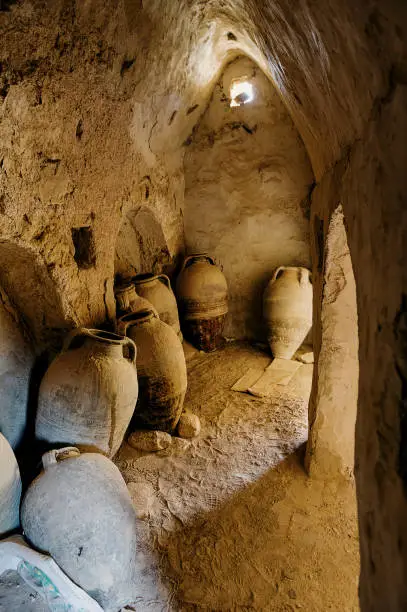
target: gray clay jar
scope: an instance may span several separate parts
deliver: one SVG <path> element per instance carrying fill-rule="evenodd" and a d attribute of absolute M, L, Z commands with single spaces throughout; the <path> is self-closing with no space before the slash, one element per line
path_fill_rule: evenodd
<path fill-rule="evenodd" d="M 128 338 L 108 332 L 83 328 L 75 330 L 68 335 L 62 352 L 50 365 L 41 383 L 36 421 L 36 436 L 44 445 L 53 446 L 75 445 L 84 450 L 97 451 L 111 457 L 116 453 L 122 442 L 136 405 L 138 394 L 138 385 L 136 367 L 136 348 L 133 342 Z"/>
<path fill-rule="evenodd" d="M 31 484 L 24 497 L 21 509 L 21 522 L 25 535 L 34 547 L 50 554 L 63 571 L 102 606 L 106 612 L 115 612 L 136 600 L 136 539 L 136 518 L 131 499 L 124 481 L 117 467 L 108 459 L 101 454 L 89 453 L 80 454 L 78 449 L 70 447 L 63 449 L 50 451 L 42 456 L 44 470 Z"/>

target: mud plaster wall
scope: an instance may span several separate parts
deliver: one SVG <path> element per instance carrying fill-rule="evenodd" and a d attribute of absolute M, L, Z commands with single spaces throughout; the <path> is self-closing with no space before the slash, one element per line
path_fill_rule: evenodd
<path fill-rule="evenodd" d="M 331 479 L 339 476 L 352 477 L 354 468 L 355 427 L 356 423 L 358 388 L 358 326 L 355 282 L 347 239 L 342 207 L 338 206 L 330 220 L 325 248 L 323 276 L 323 293 L 321 311 L 322 336 L 321 347 L 319 354 L 316 405 L 308 442 L 308 468 L 311 475 Z"/>
<path fill-rule="evenodd" d="M 149 204 L 164 227 L 171 254 L 182 248 L 183 147 L 225 65 L 238 55 L 247 54 L 273 80 L 305 144 L 318 185 L 324 189 L 324 197 L 311 198 L 312 257 L 315 270 L 315 335 L 317 351 L 321 338 L 318 268 L 332 212 L 342 202 L 357 290 L 360 368 L 356 447 L 356 465 L 362 557 L 361 610 L 396 612 L 407 607 L 406 438 L 407 343 L 405 246 L 407 233 L 406 204 L 407 183 L 405 135 L 407 127 L 406 4 L 400 0 L 355 2 L 350 0 L 300 0 L 294 12 L 290 0 L 231 0 L 200 2 L 196 0 L 157 0 L 147 3 L 125 0 L 75 2 L 71 0 L 26 0 L 2 3 L 0 18 L 1 105 L 0 112 L 0 242 L 31 256 L 41 276 L 53 285 L 57 317 L 56 329 L 76 324 L 98 324 L 113 313 L 114 252 L 123 214 L 143 201 L 143 177 L 149 176 L 153 184 Z M 49 340 L 47 321 L 50 309 L 38 288 L 38 312 L 32 312 L 25 277 L 14 269 L 9 299 L 20 302 L 35 322 L 37 346 Z M 72 228 L 91 227 L 93 267 L 79 268 L 73 255 Z"/>
<path fill-rule="evenodd" d="M 309 222 L 309 190 L 314 178 L 304 146 L 294 125 L 276 90 L 261 70 L 249 58 L 238 58 L 229 65 L 216 85 L 209 105 L 194 131 L 184 159 L 185 183 L 185 210 L 184 215 L 186 248 L 188 252 L 208 252 L 223 269 L 229 288 L 229 313 L 225 328 L 226 335 L 233 337 L 265 337 L 262 321 L 262 292 L 278 265 L 296 265 L 310 267 Z M 254 86 L 254 100 L 238 107 L 230 107 L 230 87 L 234 80 L 245 78 Z"/>

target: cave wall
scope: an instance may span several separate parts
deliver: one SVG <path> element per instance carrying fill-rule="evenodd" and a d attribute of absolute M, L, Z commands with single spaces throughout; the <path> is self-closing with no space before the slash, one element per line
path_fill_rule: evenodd
<path fill-rule="evenodd" d="M 30 253 L 54 289 L 58 322 L 51 325 L 98 324 L 113 315 L 114 255 L 123 215 L 145 201 L 144 177 L 149 176 L 152 184 L 148 200 L 165 233 L 171 256 L 183 248 L 183 145 L 206 106 L 213 87 L 226 64 L 242 53 L 252 58 L 272 80 L 304 142 L 318 186 L 325 185 L 325 200 L 311 199 L 312 259 L 317 262 L 327 237 L 330 215 L 342 203 L 355 277 L 359 322 L 359 393 L 356 435 L 356 472 L 362 560 L 360 592 L 362 610 L 397 612 L 407 607 L 406 444 L 406 286 L 405 248 L 407 231 L 406 207 L 406 99 L 407 67 L 406 40 L 407 6 L 402 1 L 300 0 L 293 11 L 291 0 L 209 0 L 204 3 L 194 0 L 113 1 L 21 0 L 2 3 L 0 14 L 0 235 L 7 248 Z M 36 346 L 48 338 L 47 317 L 54 306 L 41 300 L 36 314 L 21 297 L 24 319 L 35 316 Z M 314 298 L 316 359 L 321 341 L 320 300 L 321 270 L 317 270 Z M 91 252 L 82 266 L 78 266 L 72 236 L 88 236 Z M 24 295 L 24 274 L 15 274 L 9 297 Z"/>
<path fill-rule="evenodd" d="M 304 146 L 294 125 L 276 90 L 261 70 L 248 58 L 240 57 L 229 64 L 216 85 L 208 107 L 194 130 L 184 158 L 185 183 L 184 226 L 187 253 L 207 252 L 220 264 L 228 281 L 229 293 L 229 313 L 225 328 L 226 336 L 265 338 L 262 322 L 262 294 L 275 269 L 280 265 L 294 265 L 310 267 L 309 220 L 309 193 L 313 180 L 312 170 Z M 252 84 L 255 92 L 253 101 L 237 107 L 230 107 L 230 87 L 233 81 L 244 77 Z"/>

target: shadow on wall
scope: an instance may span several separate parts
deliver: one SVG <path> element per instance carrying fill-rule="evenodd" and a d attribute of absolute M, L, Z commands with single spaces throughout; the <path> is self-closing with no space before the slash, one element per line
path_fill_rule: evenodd
<path fill-rule="evenodd" d="M 171 263 L 171 258 L 162 227 L 151 209 L 145 206 L 129 210 L 123 220 L 118 235 L 116 244 L 114 272 L 116 278 L 120 277 L 124 278 L 129 277 L 141 272 L 147 272 L 160 273 L 165 266 Z"/>
<path fill-rule="evenodd" d="M 0 260 L 2 264 L 0 272 L 0 284 L 18 313 L 19 319 L 32 338 L 36 353 L 40 353 L 44 347 L 59 346 L 61 337 L 71 325 L 66 319 L 60 297 L 46 265 L 37 254 L 26 247 L 10 242 L 0 242 Z"/>

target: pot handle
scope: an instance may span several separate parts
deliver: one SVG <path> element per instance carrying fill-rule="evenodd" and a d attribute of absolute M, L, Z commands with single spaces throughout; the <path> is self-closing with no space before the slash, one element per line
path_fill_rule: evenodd
<path fill-rule="evenodd" d="M 42 462 L 44 470 L 46 470 L 58 463 L 58 460 L 62 460 L 74 457 L 80 456 L 80 452 L 78 448 L 74 447 L 65 447 L 60 449 L 54 449 L 47 452 L 42 455 Z"/>
<path fill-rule="evenodd" d="M 89 337 L 90 336 L 89 331 L 85 328 L 75 328 L 69 332 L 65 338 L 63 343 L 62 352 L 64 352 L 68 351 L 71 346 L 74 339 L 79 336 L 85 336 Z"/>
<path fill-rule="evenodd" d="M 122 346 L 123 350 L 123 357 L 128 360 L 134 365 L 136 363 L 137 349 L 135 344 L 133 340 L 125 335 L 124 340 L 124 342 Z M 125 354 L 125 350 L 124 349 L 126 346 L 128 349 L 128 355 Z"/>
<path fill-rule="evenodd" d="M 274 273 L 271 280 L 271 283 L 274 283 L 277 279 L 278 276 L 280 272 L 286 269 L 286 267 L 285 266 L 281 266 L 277 268 Z"/>
<path fill-rule="evenodd" d="M 156 276 L 160 281 L 164 281 L 162 282 L 167 286 L 170 291 L 172 291 L 171 284 L 170 280 L 168 276 L 164 274 L 160 274 Z"/>
<path fill-rule="evenodd" d="M 312 278 L 311 273 L 308 269 L 304 268 L 301 268 L 299 278 L 299 282 L 301 286 L 305 286 L 309 283 L 312 284 Z"/>
<path fill-rule="evenodd" d="M 192 259 L 197 257 L 198 256 L 205 257 L 211 264 L 215 266 L 216 265 L 214 259 L 206 253 L 201 253 L 203 254 L 193 254 L 185 257 L 181 269 L 180 273 L 181 272 L 185 269 L 187 263 Z"/>

